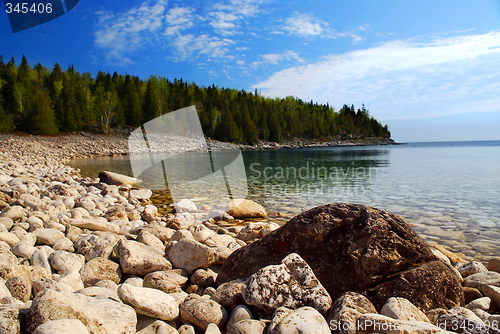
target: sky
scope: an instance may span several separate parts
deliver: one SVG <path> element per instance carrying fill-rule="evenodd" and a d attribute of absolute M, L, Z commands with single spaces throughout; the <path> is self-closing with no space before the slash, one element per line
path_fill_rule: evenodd
<path fill-rule="evenodd" d="M 110 1 L 81 0 L 76 7 L 59 18 L 34 28 L 13 34 L 6 12 L 0 10 L 0 53 L 7 63 L 13 56 L 18 64 L 24 54 L 31 66 L 39 63 L 51 69 L 57 61 L 64 69 L 73 64 L 79 72 L 89 72 L 95 76 L 98 71 L 136 75 L 146 80 L 150 75 L 181 79 L 205 86 L 213 85 L 259 92 L 262 96 L 279 97 L 293 96 L 305 100 L 328 104 L 337 110 L 346 104 L 360 108 L 363 103 L 373 117 L 389 126 L 393 139 L 399 142 L 473 140 L 500 140 L 500 0 L 436 0 L 432 1 L 344 0 L 313 1 L 299 0 L 230 0 L 196 1 L 192 0 Z"/>

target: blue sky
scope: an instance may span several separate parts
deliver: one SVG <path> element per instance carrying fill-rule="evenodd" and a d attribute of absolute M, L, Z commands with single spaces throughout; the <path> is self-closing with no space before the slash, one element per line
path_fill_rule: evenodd
<path fill-rule="evenodd" d="M 181 78 L 203 85 L 215 85 L 251 91 L 258 89 L 262 95 L 273 97 L 295 96 L 302 99 L 328 103 L 337 110 L 345 103 L 360 107 L 363 102 L 374 117 L 388 124 L 395 141 L 474 140 L 500 140 L 500 1 L 485 0 L 465 1 L 387 1 L 383 0 L 349 1 L 248 0 L 196 1 L 155 0 L 151 1 L 105 1 L 81 0 L 76 7 L 65 15 L 44 25 L 13 34 L 6 13 L 0 13 L 0 52 L 7 62 L 13 55 L 19 63 L 23 53 L 31 65 L 38 63 L 50 68 L 58 61 L 65 69 L 72 63 L 81 72 L 90 72 L 95 76 L 99 70 L 137 75 L 145 79 L 152 74 L 172 79 Z"/>

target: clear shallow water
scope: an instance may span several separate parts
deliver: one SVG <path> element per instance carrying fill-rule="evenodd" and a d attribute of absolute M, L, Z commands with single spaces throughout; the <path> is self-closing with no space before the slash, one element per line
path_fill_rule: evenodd
<path fill-rule="evenodd" d="M 491 256 L 500 256 L 500 141 L 482 142 L 412 143 L 406 145 L 388 146 L 328 148 L 256 151 L 243 152 L 249 188 L 249 198 L 265 206 L 269 213 L 280 212 L 281 218 L 273 218 L 283 223 L 298 213 L 318 205 L 336 202 L 351 202 L 369 205 L 403 216 L 424 239 L 437 242 L 453 250 L 475 258 L 484 260 Z M 112 157 L 79 160 L 71 162 L 72 166 L 80 168 L 82 175 L 96 177 L 99 171 L 106 170 L 132 175 L 128 157 Z"/>

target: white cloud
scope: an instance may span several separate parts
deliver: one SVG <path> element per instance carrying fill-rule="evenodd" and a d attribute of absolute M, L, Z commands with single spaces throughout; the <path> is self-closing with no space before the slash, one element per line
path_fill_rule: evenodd
<path fill-rule="evenodd" d="M 268 54 L 260 55 L 259 57 L 264 60 L 253 62 L 253 66 L 257 66 L 263 63 L 268 63 L 276 65 L 278 65 L 281 61 L 286 60 L 294 60 L 300 63 L 303 63 L 304 61 L 297 53 L 289 50 L 279 54 L 274 53 L 272 54 Z"/>
<path fill-rule="evenodd" d="M 198 54 L 206 55 L 211 58 L 218 58 L 226 55 L 229 50 L 227 47 L 234 42 L 228 39 L 222 39 L 204 34 L 205 35 L 196 36 L 189 34 L 187 35 L 182 35 L 175 39 L 174 45 L 178 54 L 181 59 L 186 59 L 195 57 Z"/>
<path fill-rule="evenodd" d="M 292 17 L 287 19 L 286 25 L 281 28 L 288 32 L 292 35 L 297 35 L 302 37 L 315 36 L 319 36 L 324 32 L 324 28 L 328 25 L 327 23 L 317 19 L 310 15 L 306 14 L 297 14 Z"/>
<path fill-rule="evenodd" d="M 183 30 L 188 29 L 194 26 L 193 17 L 192 13 L 194 10 L 189 7 L 175 7 L 170 9 L 165 17 L 168 26 L 165 32 L 166 35 L 173 35 L 180 34 Z"/>
<path fill-rule="evenodd" d="M 500 32 L 494 31 L 483 35 L 467 35 L 434 39 L 424 43 L 411 40 L 393 41 L 373 48 L 326 56 L 318 63 L 292 67 L 273 74 L 266 80 L 255 84 L 252 89 L 257 88 L 267 95 L 284 97 L 291 94 L 306 100 L 313 99 L 317 101 L 339 107 L 346 103 L 365 104 L 381 118 L 400 118 L 423 117 L 478 111 L 495 111 L 500 103 Z"/>

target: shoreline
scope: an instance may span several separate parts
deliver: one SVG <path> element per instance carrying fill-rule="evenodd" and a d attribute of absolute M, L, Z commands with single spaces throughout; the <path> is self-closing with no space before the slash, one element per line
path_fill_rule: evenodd
<path fill-rule="evenodd" d="M 15 156 L 23 156 L 25 152 L 20 151 L 21 146 L 30 148 L 27 150 L 37 152 L 41 154 L 48 154 L 57 159 L 62 163 L 66 163 L 71 160 L 100 157 L 121 156 L 129 155 L 128 144 L 128 136 L 116 133 L 106 135 L 83 132 L 76 134 L 63 134 L 56 136 L 39 136 L 27 134 L 7 133 L 0 133 L 0 150 L 5 153 L 7 151 L 16 152 Z M 265 141 L 260 141 L 254 145 L 240 144 L 221 142 L 211 139 L 207 140 L 209 146 L 212 151 L 220 151 L 233 150 L 237 147 L 243 151 L 271 150 L 282 149 L 301 149 L 331 147 L 374 146 L 397 145 L 402 145 L 394 142 L 391 138 L 372 138 L 324 141 L 319 140 L 295 139 L 284 141 L 280 143 Z"/>

